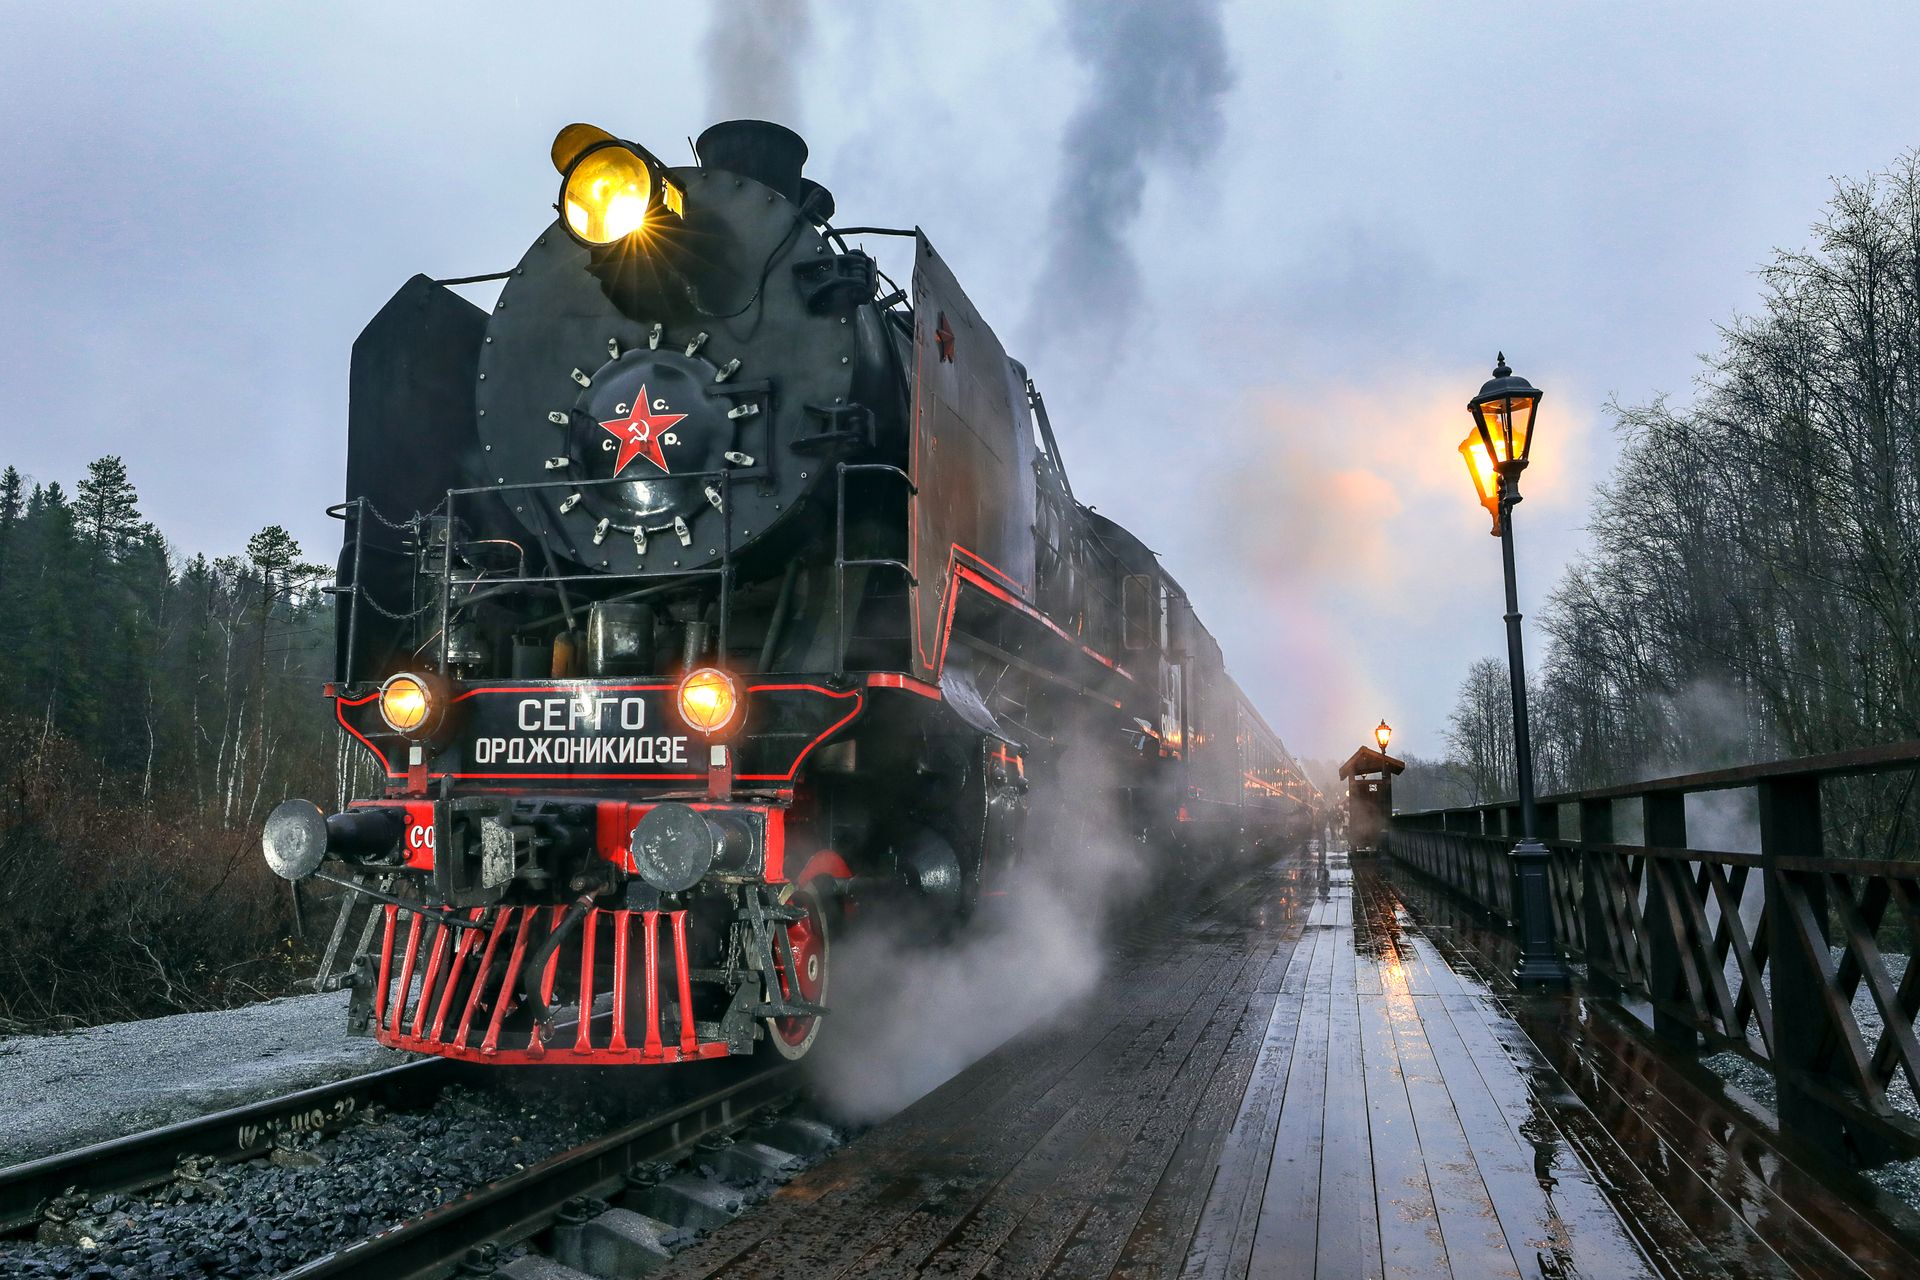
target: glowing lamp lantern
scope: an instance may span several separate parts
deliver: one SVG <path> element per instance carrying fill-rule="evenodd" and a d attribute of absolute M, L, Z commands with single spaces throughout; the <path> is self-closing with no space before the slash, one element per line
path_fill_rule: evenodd
<path fill-rule="evenodd" d="M 1382 753 L 1387 751 L 1392 734 L 1392 730 L 1388 723 L 1383 719 L 1374 731 L 1374 736 Z"/>
<path fill-rule="evenodd" d="M 1469 411 L 1475 421 L 1475 430 L 1491 455 L 1497 471 L 1502 475 L 1521 470 L 1527 465 L 1535 416 L 1542 393 L 1524 378 L 1515 376 L 1500 353 L 1491 379 L 1484 383 L 1479 394 L 1469 402 Z"/>
<path fill-rule="evenodd" d="M 1498 536 L 1501 531 L 1500 505 L 1500 477 L 1491 452 L 1478 430 L 1470 430 L 1458 448 L 1465 461 L 1482 505 L 1493 519 L 1492 535 Z"/>

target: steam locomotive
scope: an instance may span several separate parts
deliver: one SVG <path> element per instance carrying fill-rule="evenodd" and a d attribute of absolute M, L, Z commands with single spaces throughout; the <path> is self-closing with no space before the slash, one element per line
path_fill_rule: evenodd
<path fill-rule="evenodd" d="M 405 283 L 358 337 L 352 355 L 343 549 L 337 566 L 337 677 L 326 689 L 340 727 L 385 785 L 337 814 L 291 799 L 270 815 L 263 852 L 278 875 L 333 879 L 373 902 L 349 976 L 354 1024 L 396 1049 L 500 1063 L 658 1064 L 770 1050 L 795 1059 L 812 1046 L 828 1009 L 833 941 L 858 916 L 906 917 L 934 936 L 957 927 L 1027 859 L 1048 857 L 1060 814 L 1096 805 L 1126 837 L 1180 856 L 1298 834 L 1320 797 L 1225 671 L 1219 647 L 1146 545 L 1074 498 L 1042 400 L 920 230 L 835 226 L 833 196 L 803 173 L 806 144 L 783 126 L 739 119 L 706 130 L 692 166 L 669 166 L 640 145 L 576 123 L 554 139 L 559 214 L 510 272 L 490 313 L 424 276 Z M 896 236 L 913 255 L 909 286 L 899 287 L 861 246 Z"/>

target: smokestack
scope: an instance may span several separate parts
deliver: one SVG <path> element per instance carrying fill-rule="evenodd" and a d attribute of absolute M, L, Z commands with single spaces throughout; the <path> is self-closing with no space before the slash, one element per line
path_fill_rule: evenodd
<path fill-rule="evenodd" d="M 694 147 L 703 168 L 723 170 L 757 181 L 798 205 L 802 195 L 802 171 L 809 149 L 798 134 L 779 124 L 761 120 L 741 119 L 716 123 L 701 134 Z"/>

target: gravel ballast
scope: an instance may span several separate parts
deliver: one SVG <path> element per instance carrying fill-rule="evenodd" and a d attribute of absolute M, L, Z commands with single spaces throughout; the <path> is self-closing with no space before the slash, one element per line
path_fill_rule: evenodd
<path fill-rule="evenodd" d="M 286 998 L 234 1009 L 106 1025 L 65 1033 L 0 1039 L 0 1167 L 405 1062 L 410 1055 L 380 1048 L 372 1040 L 345 1036 L 347 992 Z"/>
<path fill-rule="evenodd" d="M 278 1148 L 272 1158 L 210 1167 L 142 1196 L 113 1195 L 61 1205 L 38 1241 L 0 1243 L 0 1277 L 248 1277 L 278 1273 L 420 1214 L 471 1188 L 504 1177 L 599 1134 L 606 1122 L 590 1108 L 455 1087 L 425 1112 L 374 1112 L 338 1133 L 294 1139 Z"/>

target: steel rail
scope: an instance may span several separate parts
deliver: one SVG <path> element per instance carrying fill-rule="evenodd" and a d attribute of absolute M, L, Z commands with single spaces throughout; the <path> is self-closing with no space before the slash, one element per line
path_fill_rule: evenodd
<path fill-rule="evenodd" d="M 169 1180 L 182 1156 L 209 1156 L 226 1162 L 268 1154 L 278 1134 L 319 1132 L 338 1128 L 375 1103 L 396 1109 L 415 1109 L 431 1103 L 446 1085 L 473 1072 L 471 1066 L 432 1058 L 396 1066 L 202 1116 L 0 1169 L 0 1236 L 16 1235 L 34 1226 L 46 1201 L 76 1187 L 92 1195 L 143 1190 Z"/>
<path fill-rule="evenodd" d="M 412 1220 L 283 1273 L 283 1280 L 330 1280 L 374 1276 L 389 1280 L 437 1280 L 452 1273 L 473 1247 L 487 1242 L 510 1243 L 528 1239 L 551 1224 L 568 1201 L 581 1196 L 609 1197 L 621 1187 L 625 1173 L 639 1165 L 678 1158 L 706 1138 L 734 1129 L 760 1112 L 787 1102 L 800 1092 L 796 1068 L 782 1064 L 619 1129 L 510 1176 L 471 1191 Z"/>

